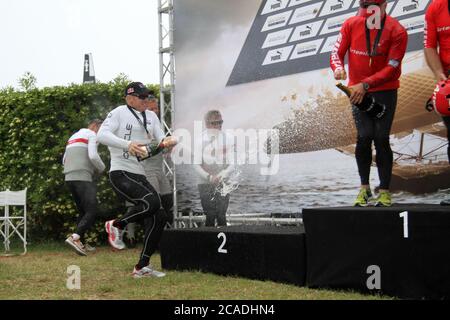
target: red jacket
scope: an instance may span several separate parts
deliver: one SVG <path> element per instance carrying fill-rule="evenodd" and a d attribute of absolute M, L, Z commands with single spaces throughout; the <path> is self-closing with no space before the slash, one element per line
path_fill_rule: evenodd
<path fill-rule="evenodd" d="M 450 69 L 450 16 L 448 6 L 448 0 L 434 0 L 428 8 L 425 17 L 426 26 L 425 24 L 424 47 L 427 48 L 439 48 L 440 59 L 444 69 L 444 72 L 448 74 Z"/>
<path fill-rule="evenodd" d="M 366 39 L 365 16 L 363 14 L 347 19 L 342 26 L 341 31 L 330 58 L 330 64 L 333 71 L 344 68 L 344 58 L 348 51 L 349 65 L 349 86 L 364 82 L 370 85 L 369 92 L 399 89 L 399 79 L 401 75 L 401 63 L 406 51 L 408 38 L 405 28 L 395 19 L 387 15 L 384 28 L 377 51 L 377 55 L 372 58 L 372 63 L 370 66 L 370 59 Z M 378 29 L 372 29 L 370 32 L 370 38 L 371 50 L 374 44 Z"/>

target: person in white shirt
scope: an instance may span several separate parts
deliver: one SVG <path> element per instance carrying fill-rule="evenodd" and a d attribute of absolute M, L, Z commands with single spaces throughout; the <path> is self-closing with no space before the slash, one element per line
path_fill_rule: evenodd
<path fill-rule="evenodd" d="M 72 195 L 79 213 L 76 231 L 64 241 L 80 255 L 87 256 L 87 251 L 91 251 L 94 249 L 87 245 L 83 245 L 84 235 L 92 226 L 98 213 L 96 194 L 98 189 L 92 178 L 95 172 L 101 173 L 105 170 L 105 166 L 97 151 L 97 133 L 102 123 L 103 122 L 97 119 L 92 121 L 88 124 L 88 128 L 81 129 L 71 136 L 67 143 L 63 159 L 65 181 Z"/>
<path fill-rule="evenodd" d="M 223 120 L 221 114 L 218 110 L 212 110 L 207 112 L 204 118 L 206 129 L 202 136 L 202 142 L 203 160 L 201 165 L 195 165 L 194 167 L 198 173 L 202 182 L 198 186 L 202 207 L 206 216 L 205 226 L 215 226 L 217 221 L 217 226 L 227 226 L 226 215 L 230 198 L 230 193 L 223 194 L 223 187 L 230 175 L 234 169 L 234 164 L 230 162 L 229 154 L 234 155 L 235 151 L 234 137 L 225 134 L 222 130 Z"/>
<path fill-rule="evenodd" d="M 122 238 L 123 231 L 129 222 L 143 222 L 145 230 L 144 246 L 138 262 L 134 268 L 132 275 L 136 278 L 152 276 L 161 277 L 166 275 L 150 267 L 150 258 L 157 248 L 166 222 L 164 211 L 161 207 L 160 197 L 154 188 L 146 179 L 143 165 L 138 161 L 138 157 L 142 158 L 146 156 L 145 146 L 155 139 L 165 147 L 170 147 L 171 143 L 167 139 L 161 129 L 159 120 L 155 113 L 147 110 L 145 102 L 150 91 L 140 82 L 132 82 L 126 87 L 125 94 L 126 105 L 119 106 L 110 112 L 98 132 L 98 139 L 100 143 L 108 146 L 111 155 L 110 182 L 118 196 L 124 201 L 131 202 L 134 206 L 130 208 L 122 218 L 108 221 L 105 225 L 110 245 L 114 248 L 120 250 L 125 248 Z"/>
<path fill-rule="evenodd" d="M 145 172 L 147 179 L 150 183 L 157 191 L 161 197 L 162 206 L 165 210 L 167 215 L 168 222 L 172 224 L 173 218 L 172 208 L 173 206 L 173 189 L 168 179 L 163 170 L 164 163 L 163 162 L 163 153 L 160 153 L 142 162 L 143 163 Z M 159 116 L 159 103 L 157 98 L 152 95 L 150 95 L 147 101 L 147 106 L 148 110 L 152 111 Z"/>

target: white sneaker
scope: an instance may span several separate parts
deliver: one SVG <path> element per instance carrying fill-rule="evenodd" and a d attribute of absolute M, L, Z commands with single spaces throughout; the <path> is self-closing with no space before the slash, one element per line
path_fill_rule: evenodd
<path fill-rule="evenodd" d="M 135 278 L 152 277 L 156 277 L 160 278 L 166 276 L 166 274 L 164 273 L 153 269 L 149 266 L 145 267 L 141 268 L 143 269 L 138 270 L 137 271 L 136 266 L 133 271 L 132 276 Z"/>
<path fill-rule="evenodd" d="M 83 256 L 87 256 L 87 254 L 83 245 L 81 241 L 79 240 L 74 240 L 72 236 L 69 236 L 65 241 L 65 243 L 69 245 L 72 249 L 74 249 L 77 254 Z"/>
<path fill-rule="evenodd" d="M 113 226 L 113 224 L 114 220 L 110 220 L 105 223 L 105 227 L 106 231 L 108 234 L 108 241 L 110 245 L 114 248 L 118 250 L 122 250 L 126 248 L 125 244 L 122 239 L 123 231 Z"/>

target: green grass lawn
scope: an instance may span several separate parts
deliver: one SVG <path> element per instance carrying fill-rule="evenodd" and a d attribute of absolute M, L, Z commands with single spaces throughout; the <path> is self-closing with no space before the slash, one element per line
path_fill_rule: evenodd
<path fill-rule="evenodd" d="M 167 271 L 167 276 L 163 278 L 134 279 L 130 275 L 139 254 L 139 249 L 135 249 L 118 252 L 114 252 L 108 247 L 97 248 L 97 252 L 87 257 L 80 257 L 62 244 L 50 243 L 30 246 L 28 254 L 24 256 L 6 257 L 0 257 L 0 299 L 155 299 L 188 300 L 192 299 L 205 300 L 257 300 L 261 299 L 268 300 L 359 300 L 386 299 L 386 297 L 361 295 L 353 292 L 344 292 L 321 290 L 315 290 L 267 281 L 258 281 L 232 277 L 226 277 L 198 272 L 185 272 Z M 71 265 L 78 265 L 81 270 L 81 290 L 70 290 L 65 287 L 68 276 L 67 267 Z M 155 268 L 160 268 L 160 255 L 155 255 L 151 261 Z"/>

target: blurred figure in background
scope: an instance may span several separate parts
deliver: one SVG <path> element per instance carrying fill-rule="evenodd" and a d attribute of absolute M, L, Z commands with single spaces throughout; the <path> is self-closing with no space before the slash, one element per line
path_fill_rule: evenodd
<path fill-rule="evenodd" d="M 228 161 L 230 154 L 234 154 L 235 150 L 234 137 L 225 134 L 222 130 L 223 120 L 220 111 L 216 110 L 211 110 L 206 113 L 204 120 L 206 129 L 203 133 L 201 142 L 202 146 L 202 165 L 193 165 L 200 177 L 201 182 L 198 186 L 202 207 L 206 217 L 206 221 L 205 226 L 215 226 L 217 221 L 217 226 L 227 226 L 226 215 L 231 194 L 223 192 L 227 179 L 234 170 L 234 165 Z"/>

